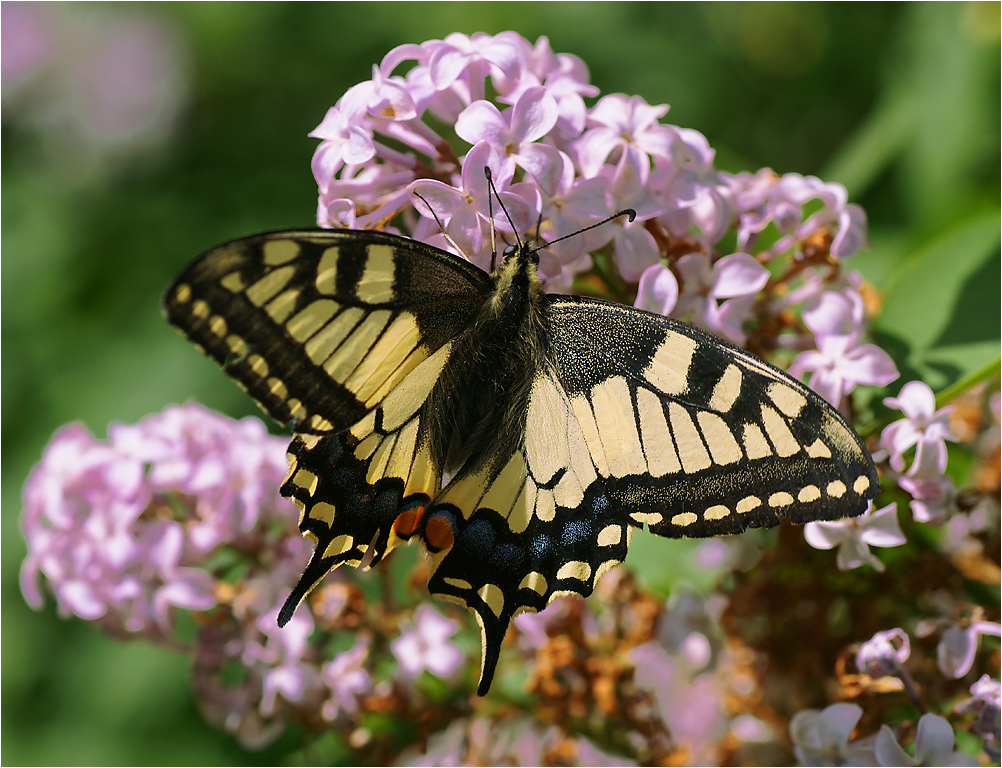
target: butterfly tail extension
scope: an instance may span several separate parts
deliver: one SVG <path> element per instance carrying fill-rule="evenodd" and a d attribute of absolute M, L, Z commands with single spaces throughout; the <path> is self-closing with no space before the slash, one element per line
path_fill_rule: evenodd
<path fill-rule="evenodd" d="M 537 612 L 561 595 L 589 596 L 601 575 L 625 559 L 631 534 L 630 522 L 616 513 L 598 482 L 585 492 L 574 479 L 579 494 L 573 507 L 562 505 L 557 497 L 565 498 L 566 489 L 557 490 L 561 479 L 572 471 L 564 470 L 556 481 L 539 485 L 525 470 L 525 455 L 517 455 L 488 482 L 483 475 L 466 476 L 449 485 L 436 500 L 428 516 L 425 539 L 433 538 L 427 530 L 438 523 L 452 532 L 450 548 L 436 553 L 431 545 L 433 571 L 428 584 L 431 593 L 464 605 L 474 612 L 482 629 L 483 655 L 478 695 L 484 696 L 490 689 L 502 643 L 512 619 L 522 611 Z"/>
<path fill-rule="evenodd" d="M 419 471 L 403 477 L 383 476 L 371 483 L 367 478 L 372 456 L 359 456 L 359 444 L 349 431 L 330 437 L 295 435 L 289 450 L 289 474 L 280 491 L 283 495 L 291 498 L 301 510 L 300 531 L 315 543 L 315 550 L 301 578 L 280 611 L 279 625 L 284 626 L 305 597 L 328 573 L 344 564 L 357 566 L 364 562 L 372 565 L 380 561 L 388 551 L 412 536 L 431 495 L 437 490 L 437 482 L 430 473 Z"/>

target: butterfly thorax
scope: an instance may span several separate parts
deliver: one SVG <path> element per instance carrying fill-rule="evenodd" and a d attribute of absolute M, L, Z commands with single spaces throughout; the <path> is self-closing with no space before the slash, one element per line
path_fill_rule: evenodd
<path fill-rule="evenodd" d="M 470 328 L 458 338 L 442 376 L 425 409 L 434 427 L 430 430 L 434 455 L 449 474 L 476 472 L 488 464 L 493 471 L 515 451 L 520 449 L 525 433 L 525 421 L 530 389 L 537 372 L 547 361 L 545 322 L 542 309 L 544 295 L 537 272 L 538 256 L 526 245 L 507 249 L 502 265 L 491 275 L 492 287 Z"/>

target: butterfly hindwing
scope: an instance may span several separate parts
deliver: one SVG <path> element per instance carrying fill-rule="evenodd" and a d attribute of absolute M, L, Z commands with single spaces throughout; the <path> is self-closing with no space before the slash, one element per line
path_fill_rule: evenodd
<path fill-rule="evenodd" d="M 217 362 L 279 423 L 291 423 L 296 431 L 330 435 L 351 425 L 371 411 L 409 372 L 464 329 L 490 287 L 488 276 L 476 267 L 422 243 L 382 233 L 332 230 L 272 232 L 236 240 L 209 251 L 190 265 L 167 291 L 165 302 L 168 319 Z"/>
<path fill-rule="evenodd" d="M 749 527 L 770 527 L 787 518 L 799 523 L 861 514 L 879 489 L 875 468 L 863 444 L 838 412 L 804 385 L 755 357 L 689 325 L 621 305 L 580 297 L 548 296 L 546 310 L 551 335 L 553 361 L 612 503 L 656 534 L 671 537 L 701 537 L 740 532 Z"/>

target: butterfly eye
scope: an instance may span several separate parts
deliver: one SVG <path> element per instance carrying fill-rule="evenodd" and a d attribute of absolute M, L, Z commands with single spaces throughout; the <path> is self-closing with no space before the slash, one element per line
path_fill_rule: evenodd
<path fill-rule="evenodd" d="M 506 260 L 515 256 L 517 251 L 517 245 L 509 245 L 503 250 L 503 256 Z"/>

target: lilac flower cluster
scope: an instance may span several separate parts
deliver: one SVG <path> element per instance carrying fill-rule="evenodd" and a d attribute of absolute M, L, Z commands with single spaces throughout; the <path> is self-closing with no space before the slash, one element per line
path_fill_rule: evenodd
<path fill-rule="evenodd" d="M 893 730 L 884 724 L 876 735 L 850 740 L 863 711 L 857 704 L 837 703 L 820 710 L 805 710 L 795 715 L 790 724 L 790 735 L 795 747 L 796 756 L 802 765 L 845 766 L 977 766 L 977 760 L 962 752 L 954 750 L 955 736 L 947 719 L 928 712 L 919 719 L 915 735 L 914 756 L 910 755 L 900 746 Z"/>
<path fill-rule="evenodd" d="M 27 602 L 37 609 L 44 607 L 46 588 L 54 595 L 60 615 L 92 621 L 112 635 L 124 639 L 144 639 L 192 652 L 200 706 L 208 720 L 235 734 L 247 747 L 263 747 L 280 735 L 291 718 L 351 724 L 363 697 L 386 691 L 390 680 L 377 680 L 370 670 L 371 631 L 352 633 L 352 647 L 329 658 L 316 638 L 340 636 L 335 597 L 346 584 L 335 579 L 318 593 L 326 614 L 322 633 L 309 606 L 302 607 L 284 629 L 277 627 L 277 612 L 308 561 L 312 547 L 298 532 L 298 510 L 277 492 L 286 472 L 286 438 L 270 437 L 259 419 L 230 420 L 194 404 L 170 407 L 133 425 L 112 424 L 106 441 L 96 440 L 82 425 L 68 425 L 57 432 L 25 484 L 22 525 L 29 550 L 21 569 L 21 586 Z M 457 625 L 426 605 L 391 644 L 400 678 L 412 678 L 425 669 L 446 678 L 467 665 L 467 659 L 449 640 Z M 194 612 L 199 629 L 192 641 L 179 640 L 178 611 Z M 235 685 L 231 670 L 235 663 L 243 672 Z"/>
<path fill-rule="evenodd" d="M 796 174 L 724 174 L 714 166 L 714 150 L 699 132 L 661 122 L 668 105 L 648 105 L 640 96 L 605 95 L 589 108 L 582 98 L 598 94 L 581 59 L 553 52 L 544 36 L 533 45 L 513 33 L 456 35 L 394 49 L 373 70 L 373 78 L 348 90 L 310 135 L 322 140 L 312 160 L 319 191 L 318 224 L 327 227 L 371 228 L 397 220 L 413 237 L 461 252 L 483 268 L 491 265 L 490 226 L 508 233 L 537 231 L 544 245 L 630 206 L 638 213 L 633 223 L 620 219 L 540 252 L 539 270 L 549 291 L 567 291 L 574 276 L 592 267 L 591 254 L 609 246 L 623 280 L 638 284 L 636 306 L 682 318 L 743 344 L 747 325 L 757 314 L 774 314 L 793 303 L 805 306 L 804 346 L 816 333 L 819 352 L 805 353 L 798 370 L 814 372 L 814 386 L 837 405 L 856 384 L 885 384 L 898 375 L 888 356 L 874 346 L 858 344 L 864 321 L 857 283 L 837 277 L 837 265 L 865 245 L 866 218 L 861 208 L 848 203 L 844 187 Z M 767 264 L 790 260 L 803 280 L 797 291 L 783 298 L 759 295 L 771 280 Z M 491 201 L 482 169 L 489 166 L 509 216 L 491 219 Z M 732 253 L 713 250 L 732 240 Z M 393 74 L 406 64 L 406 74 Z"/>

